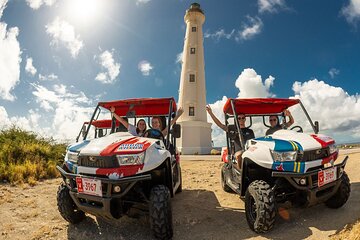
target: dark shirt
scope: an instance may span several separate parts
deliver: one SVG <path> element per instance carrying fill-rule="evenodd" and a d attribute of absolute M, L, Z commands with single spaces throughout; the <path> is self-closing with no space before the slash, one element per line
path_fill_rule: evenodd
<path fill-rule="evenodd" d="M 275 127 L 271 127 L 267 130 L 265 135 L 268 135 L 272 134 L 277 131 L 283 129 L 281 125 L 276 125 Z"/>
<path fill-rule="evenodd" d="M 248 128 L 241 128 L 241 130 L 243 134 L 243 138 L 245 142 L 245 144 L 247 140 L 255 138 L 255 136 L 253 130 Z M 234 139 L 235 145 L 235 152 L 241 150 L 241 146 L 240 141 L 238 134 L 237 133 L 235 140 Z"/>

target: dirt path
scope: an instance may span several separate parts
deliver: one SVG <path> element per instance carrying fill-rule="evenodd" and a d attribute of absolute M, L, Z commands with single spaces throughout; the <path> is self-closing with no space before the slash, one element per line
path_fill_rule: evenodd
<path fill-rule="evenodd" d="M 182 161 L 184 191 L 173 199 L 174 231 L 174 239 L 244 239 L 248 238 L 267 239 L 326 239 L 331 235 L 343 229 L 346 224 L 355 222 L 360 216 L 360 153 L 350 153 L 346 170 L 352 182 L 352 190 L 350 199 L 344 207 L 337 210 L 328 209 L 323 204 L 308 209 L 292 208 L 284 209 L 275 226 L 274 230 L 269 233 L 261 235 L 256 234 L 248 228 L 244 213 L 244 202 L 236 195 L 223 192 L 219 182 L 219 170 L 221 165 L 219 161 Z M 0 185 L 0 239 L 152 239 L 147 218 L 143 217 L 136 219 L 125 217 L 112 225 L 88 215 L 85 221 L 77 225 L 69 225 L 58 213 L 56 203 L 56 192 L 61 179 L 55 179 L 42 182 L 34 187 L 13 187 L 6 185 Z"/>

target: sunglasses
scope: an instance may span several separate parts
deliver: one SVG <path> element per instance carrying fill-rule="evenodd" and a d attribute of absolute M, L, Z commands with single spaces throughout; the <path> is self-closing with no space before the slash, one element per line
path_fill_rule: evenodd
<path fill-rule="evenodd" d="M 270 122 L 272 122 L 276 121 L 276 119 L 270 119 Z"/>
<path fill-rule="evenodd" d="M 238 117 L 238 120 L 243 120 L 247 118 L 244 117 Z"/>

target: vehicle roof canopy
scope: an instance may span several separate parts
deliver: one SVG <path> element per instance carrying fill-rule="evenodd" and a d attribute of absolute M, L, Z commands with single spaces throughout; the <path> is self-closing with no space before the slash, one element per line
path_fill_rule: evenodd
<path fill-rule="evenodd" d="M 114 105 L 116 114 L 120 116 L 145 116 L 164 115 L 168 115 L 169 113 L 170 102 L 172 102 L 172 112 L 176 112 L 177 108 L 174 98 L 137 98 L 135 99 L 129 99 L 113 101 L 105 102 L 99 102 L 99 106 L 110 110 L 110 108 Z"/>
<path fill-rule="evenodd" d="M 301 101 L 298 99 L 292 99 L 270 98 L 253 98 L 239 99 L 229 98 L 225 104 L 223 109 L 224 113 L 232 115 L 234 114 L 231 105 L 231 100 L 235 101 L 234 102 L 234 107 L 237 114 L 241 113 L 249 115 L 258 115 L 277 114 L 282 112 L 289 107 L 299 103 Z"/>
<path fill-rule="evenodd" d="M 103 120 L 93 120 L 91 124 L 97 128 L 111 128 L 112 120 L 110 119 L 105 119 Z M 116 121 L 116 126 L 117 128 L 120 124 L 120 123 L 117 119 Z M 89 122 L 84 122 L 85 124 L 89 124 Z"/>

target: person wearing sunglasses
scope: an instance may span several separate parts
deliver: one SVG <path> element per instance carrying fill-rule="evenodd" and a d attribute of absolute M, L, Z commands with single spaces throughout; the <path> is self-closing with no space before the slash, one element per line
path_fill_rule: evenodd
<path fill-rule="evenodd" d="M 283 113 L 284 113 L 285 121 L 284 123 L 280 124 L 278 116 L 270 116 L 269 118 L 269 122 L 271 127 L 266 131 L 266 135 L 268 135 L 272 134 L 277 131 L 283 129 L 285 129 L 289 127 L 294 123 L 294 119 L 291 114 L 289 110 L 285 109 Z M 289 117 L 289 121 L 287 123 L 286 120 L 286 116 Z"/>
<path fill-rule="evenodd" d="M 253 130 L 245 126 L 246 118 L 245 114 L 238 114 L 238 122 L 242 132 L 245 143 L 248 140 L 255 138 L 255 136 Z M 242 160 L 241 156 L 244 151 L 241 147 L 240 140 L 238 135 L 237 133 L 235 140 L 234 139 L 235 145 L 235 151 L 234 155 L 237 162 L 238 168 L 240 169 L 242 165 Z M 211 107 L 207 104 L 206 109 L 206 110 L 213 120 L 217 126 L 227 132 L 228 130 L 228 126 L 224 125 L 213 113 Z"/>

